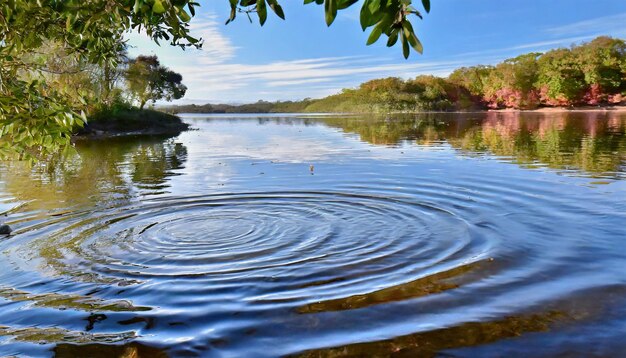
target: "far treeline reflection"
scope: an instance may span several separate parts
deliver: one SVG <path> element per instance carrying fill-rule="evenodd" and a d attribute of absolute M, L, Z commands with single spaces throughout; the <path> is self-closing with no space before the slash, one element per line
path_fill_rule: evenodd
<path fill-rule="evenodd" d="M 471 114 L 456 114 L 429 113 L 403 117 L 362 119 L 361 117 L 323 119 L 326 124 L 348 133 L 358 134 L 361 140 L 376 145 L 394 146 L 407 141 L 424 146 L 439 146 L 445 143 L 467 155 L 486 153 L 506 157 L 519 164 L 545 166 L 550 168 L 583 171 L 576 174 L 596 177 L 623 178 L 626 171 L 626 113 L 605 112 L 599 111 L 587 113 L 578 112 L 549 114 L 541 113 L 528 113 L 494 112 Z"/>

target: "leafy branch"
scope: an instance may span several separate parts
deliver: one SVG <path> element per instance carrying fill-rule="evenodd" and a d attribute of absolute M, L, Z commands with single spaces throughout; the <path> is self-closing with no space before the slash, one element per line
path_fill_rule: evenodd
<path fill-rule="evenodd" d="M 423 53 L 423 47 L 415 32 L 414 27 L 409 19 L 410 15 L 423 19 L 421 12 L 412 5 L 412 0 L 365 0 L 361 8 L 360 17 L 360 23 L 363 31 L 372 28 L 366 44 L 371 45 L 379 40 L 384 33 L 388 38 L 386 43 L 388 47 L 392 47 L 400 40 L 404 57 L 408 59 L 411 47 L 418 53 Z M 251 21 L 250 13 L 256 13 L 262 27 L 267 19 L 268 7 L 273 11 L 275 15 L 284 20 L 286 15 L 277 0 L 229 0 L 231 9 L 230 15 L 226 23 L 227 24 L 235 20 L 238 13 L 245 13 Z M 304 0 L 304 4 L 314 3 L 320 5 L 324 5 L 325 19 L 326 23 L 329 27 L 334 21 L 339 10 L 344 10 L 355 4 L 359 0 Z M 430 12 L 430 0 L 421 0 L 422 6 L 426 13 Z"/>

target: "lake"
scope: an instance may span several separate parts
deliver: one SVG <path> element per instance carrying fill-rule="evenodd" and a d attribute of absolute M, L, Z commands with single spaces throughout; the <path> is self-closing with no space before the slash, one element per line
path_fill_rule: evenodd
<path fill-rule="evenodd" d="M 400 355 L 409 356 L 620 356 L 626 352 L 626 113 L 517 113 L 429 114 L 375 118 L 322 115 L 182 115 L 194 129 L 174 138 L 129 138 L 76 143 L 77 154 L 46 163 L 1 162 L 0 166 L 0 213 L 15 232 L 0 239 L 0 355 L 123 357 L 196 356 L 235 357 Z"/>

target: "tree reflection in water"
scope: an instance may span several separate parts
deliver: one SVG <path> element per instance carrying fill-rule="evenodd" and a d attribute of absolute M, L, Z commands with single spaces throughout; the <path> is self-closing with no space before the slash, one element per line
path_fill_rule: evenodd
<path fill-rule="evenodd" d="M 157 194 L 168 189 L 167 178 L 176 174 L 176 170 L 183 168 L 187 157 L 187 148 L 176 140 L 160 137 L 148 138 L 123 138 L 76 143 L 77 152 L 65 157 L 53 158 L 49 161 L 37 163 L 33 166 L 26 162 L 1 162 L 0 181 L 4 187 L 1 191 L 12 195 L 11 201 L 22 202 L 27 208 L 21 206 L 20 210 L 42 211 L 42 214 L 49 214 L 63 203 L 65 208 L 77 208 L 98 205 L 111 201 L 130 201 L 137 190 L 147 194 Z"/>
<path fill-rule="evenodd" d="M 509 159 L 513 162 L 529 167 L 544 166 L 559 170 L 575 170 L 584 175 L 609 178 L 618 176 L 626 156 L 626 117 L 617 113 L 592 112 L 588 113 L 558 113 L 557 114 L 490 112 L 485 114 L 447 114 L 435 113 L 410 116 L 397 115 L 389 119 L 375 118 L 365 119 L 358 117 L 349 119 L 343 118 L 328 118 L 323 121 L 328 125 L 340 129 L 347 133 L 357 133 L 361 140 L 377 145 L 396 146 L 405 141 L 412 141 L 421 146 L 439 146 L 447 144 L 458 150 L 462 155 L 491 154 Z"/>

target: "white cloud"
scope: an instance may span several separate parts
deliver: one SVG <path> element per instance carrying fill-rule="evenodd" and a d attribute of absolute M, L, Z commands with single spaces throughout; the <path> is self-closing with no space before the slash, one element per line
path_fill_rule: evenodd
<path fill-rule="evenodd" d="M 538 42 L 524 44 L 510 47 L 504 50 L 522 50 L 535 49 L 533 50 L 542 49 L 548 47 L 552 48 L 555 46 L 568 46 L 574 43 L 591 39 L 596 36 L 593 35 L 589 35 L 585 36 L 571 37 L 546 41 L 542 41 Z"/>
<path fill-rule="evenodd" d="M 197 52 L 197 58 L 196 60 L 199 65 L 210 65 L 218 63 L 222 63 L 231 59 L 235 56 L 236 47 L 232 43 L 229 38 L 222 34 L 219 29 L 219 23 L 214 15 L 209 15 L 202 18 L 195 18 L 190 27 L 192 35 L 202 38 L 204 42 L 202 50 L 191 50 Z"/>
<path fill-rule="evenodd" d="M 176 67 L 176 70 L 182 73 L 193 97 L 198 98 L 226 98 L 232 101 L 257 100 L 262 92 L 267 100 L 294 99 L 317 96 L 336 92 L 343 86 L 355 86 L 369 78 L 389 76 L 412 77 L 420 74 L 446 74 L 463 63 L 459 61 L 382 63 L 378 58 L 353 58 L 338 57 L 334 58 L 314 58 L 289 61 L 279 61 L 262 64 L 218 63 L 203 67 L 197 63 Z M 276 87 L 281 87 L 282 91 L 276 91 Z M 325 84 L 318 86 L 310 86 L 313 84 Z M 274 93 L 271 97 L 266 95 Z"/>
<path fill-rule="evenodd" d="M 568 36 L 580 34 L 596 35 L 603 34 L 623 34 L 625 29 L 624 24 L 626 24 L 626 13 L 616 14 L 577 22 L 566 25 L 548 28 L 546 31 L 555 36 Z"/>
<path fill-rule="evenodd" d="M 313 78 L 296 80 L 274 81 L 268 83 L 269 88 L 270 87 L 276 87 L 289 86 L 300 85 L 304 84 L 317 83 L 330 82 L 334 80 L 334 78 L 330 77 L 322 77 L 320 78 Z"/>

